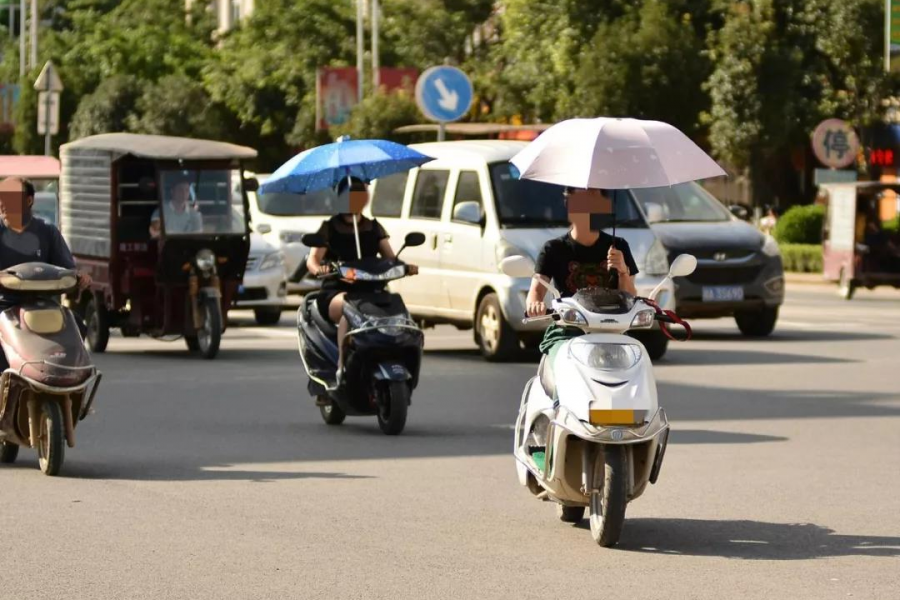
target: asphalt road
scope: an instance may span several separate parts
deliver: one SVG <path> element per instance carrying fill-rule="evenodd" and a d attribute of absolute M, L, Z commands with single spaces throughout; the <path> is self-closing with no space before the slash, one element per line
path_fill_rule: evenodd
<path fill-rule="evenodd" d="M 306 390 L 289 313 L 278 328 L 253 328 L 245 316 L 227 334 L 219 360 L 208 362 L 188 356 L 180 342 L 114 339 L 98 361 L 105 375 L 94 414 L 80 424 L 60 479 L 39 474 L 35 452 L 24 449 L 16 466 L 0 468 L 1 599 L 442 598 L 900 598 L 900 292 L 862 292 L 850 303 L 838 300 L 831 288 L 793 286 L 776 335 L 766 340 L 744 340 L 730 321 L 698 321 L 696 340 L 675 346 L 657 366 L 661 401 L 674 425 L 661 480 L 631 506 L 620 546 L 610 551 L 594 545 L 585 523 L 575 527 L 557 522 L 552 504 L 537 502 L 517 483 L 511 451 L 513 422 L 522 387 L 536 366 L 534 359 L 500 366 L 486 364 L 476 355 L 468 335 L 445 329 L 430 331 L 422 384 L 414 394 L 407 431 L 397 439 L 382 436 L 373 419 L 350 419 L 341 427 L 324 426 Z"/>

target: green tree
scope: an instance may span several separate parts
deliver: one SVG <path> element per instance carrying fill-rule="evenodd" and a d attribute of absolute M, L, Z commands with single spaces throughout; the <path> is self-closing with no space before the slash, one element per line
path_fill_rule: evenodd
<path fill-rule="evenodd" d="M 697 134 L 700 113 L 709 107 L 708 96 L 701 91 L 702 84 L 710 75 L 713 66 L 704 54 L 704 40 L 698 34 L 690 14 L 676 12 L 671 8 L 675 3 L 662 0 L 648 0 L 619 18 L 600 25 L 590 44 L 586 46 L 578 70 L 571 99 L 561 101 L 565 114 L 589 117 L 600 115 L 656 119 L 671 123 L 689 135 Z"/>
<path fill-rule="evenodd" d="M 104 80 L 95 91 L 82 98 L 73 117 L 70 128 L 70 137 L 72 140 L 96 134 L 127 131 L 137 109 L 138 100 L 142 97 L 144 89 L 141 83 L 136 77 L 128 75 L 118 75 Z"/>
<path fill-rule="evenodd" d="M 134 112 L 127 117 L 128 130 L 138 133 L 192 137 L 207 139 L 227 139 L 233 131 L 228 116 L 222 108 L 212 102 L 202 85 L 198 82 L 183 75 L 168 75 L 161 78 L 156 82 L 145 87 L 141 96 L 136 100 Z"/>
<path fill-rule="evenodd" d="M 361 139 L 398 139 L 398 135 L 394 133 L 395 129 L 402 126 L 422 123 L 422 117 L 416 102 L 406 90 L 398 90 L 391 93 L 377 93 L 369 96 L 360 104 L 355 107 L 348 121 L 342 125 L 332 129 L 331 133 L 335 138 L 342 135 L 349 135 L 354 138 Z M 399 141 L 409 141 L 405 139 Z"/>

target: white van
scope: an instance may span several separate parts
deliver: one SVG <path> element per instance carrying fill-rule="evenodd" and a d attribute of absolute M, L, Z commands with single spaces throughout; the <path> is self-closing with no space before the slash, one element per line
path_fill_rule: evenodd
<path fill-rule="evenodd" d="M 530 279 L 513 279 L 499 272 L 498 263 L 507 256 L 522 255 L 534 260 L 547 240 L 564 235 L 569 226 L 560 187 L 516 178 L 510 161 L 527 143 L 491 140 L 418 144 L 411 147 L 436 159 L 415 170 L 376 180 L 368 211 L 387 229 L 397 250 L 408 232 L 419 231 L 426 235 L 426 245 L 405 250 L 403 259 L 420 267 L 420 275 L 394 282 L 392 288 L 401 293 L 413 316 L 427 326 L 450 323 L 461 329 L 474 329 L 475 340 L 487 360 L 503 360 L 517 351 L 521 345 L 537 347 L 545 325 L 522 323 Z M 666 253 L 629 194 L 623 194 L 617 202 L 618 228 L 615 234 L 628 241 L 640 272 L 635 282 L 639 293 L 647 296 L 669 271 Z M 668 341 L 658 329 L 634 335 L 645 344 L 652 359 L 664 355 Z M 674 308 L 674 289 L 670 282 L 659 297 L 663 308 Z"/>
<path fill-rule="evenodd" d="M 263 236 L 267 242 L 281 249 L 284 255 L 285 267 L 288 274 L 288 292 L 293 293 L 306 293 L 319 287 L 319 281 L 307 275 L 305 261 L 310 250 L 300 242 L 303 235 L 318 231 L 322 223 L 333 215 L 332 205 L 333 195 L 330 189 L 305 195 L 280 193 L 272 194 L 261 194 L 257 192 L 248 192 L 248 198 L 251 222 L 253 230 Z M 257 174 L 247 173 L 247 178 L 255 177 L 261 185 L 271 174 Z"/>

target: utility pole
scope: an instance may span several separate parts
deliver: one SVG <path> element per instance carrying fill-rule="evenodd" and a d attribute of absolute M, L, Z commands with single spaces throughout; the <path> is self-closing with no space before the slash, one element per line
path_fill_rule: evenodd
<path fill-rule="evenodd" d="M 371 30 L 372 40 L 371 44 L 372 50 L 373 90 L 377 91 L 380 85 L 380 69 L 379 46 L 380 3 L 379 0 L 372 0 L 372 11 L 371 15 L 372 21 Z"/>
<path fill-rule="evenodd" d="M 361 103 L 364 97 L 364 18 L 363 9 L 365 0 L 356 0 L 357 14 L 357 29 L 356 34 L 357 40 L 357 62 L 358 84 L 358 101 Z"/>
<path fill-rule="evenodd" d="M 24 77 L 26 70 L 26 23 L 27 9 L 26 0 L 20 0 L 19 15 L 19 21 L 20 25 L 19 30 L 19 47 L 20 69 L 20 78 Z"/>
<path fill-rule="evenodd" d="M 31 26 L 30 30 L 31 34 L 31 53 L 30 68 L 35 68 L 38 63 L 38 23 L 39 19 L 38 10 L 38 0 L 31 0 L 31 11 L 30 20 Z"/>

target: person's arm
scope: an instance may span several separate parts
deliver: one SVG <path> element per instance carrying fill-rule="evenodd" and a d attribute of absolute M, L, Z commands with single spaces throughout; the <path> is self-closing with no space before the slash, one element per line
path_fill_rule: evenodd
<path fill-rule="evenodd" d="M 153 239 L 159 238 L 161 232 L 161 228 L 160 213 L 158 208 L 152 213 L 149 228 L 150 237 Z"/>
<path fill-rule="evenodd" d="M 618 274 L 618 289 L 629 293 L 637 296 L 637 292 L 634 281 L 634 276 L 639 272 L 631 252 L 628 243 L 618 237 L 608 251 L 608 268 L 612 270 L 616 270 Z"/>
<path fill-rule="evenodd" d="M 310 273 L 317 275 L 321 275 L 330 272 L 330 266 L 322 263 L 327 252 L 327 248 L 313 248 L 307 260 L 307 267 Z"/>
<path fill-rule="evenodd" d="M 547 288 L 540 282 L 549 283 L 551 280 L 551 265 L 554 259 L 554 247 L 551 240 L 545 244 L 537 258 L 535 266 L 535 276 L 532 280 L 526 300 L 526 314 L 530 317 L 542 316 L 546 314 L 547 307 L 544 302 L 547 292 Z"/>
<path fill-rule="evenodd" d="M 67 244 L 60 231 L 56 228 L 51 226 L 52 232 L 52 237 L 50 247 L 50 255 L 48 259 L 49 264 L 68 269 L 76 269 L 76 263 Z M 78 272 L 78 283 L 80 289 L 85 289 L 90 286 L 92 279 L 90 275 L 84 272 Z"/>

